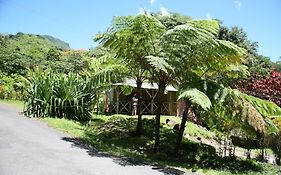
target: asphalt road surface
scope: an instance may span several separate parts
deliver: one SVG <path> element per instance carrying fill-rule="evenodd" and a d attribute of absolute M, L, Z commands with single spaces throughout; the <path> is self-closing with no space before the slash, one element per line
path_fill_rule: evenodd
<path fill-rule="evenodd" d="M 70 136 L 50 128 L 43 123 L 37 120 L 25 117 L 18 111 L 20 110 L 4 105 L 0 105 L 0 175 L 158 175 L 162 174 L 171 175 L 186 175 L 190 174 L 179 170 L 171 168 L 167 168 L 155 165 L 151 165 L 139 162 L 135 162 L 127 158 L 113 157 L 99 152 L 89 148 Z"/>

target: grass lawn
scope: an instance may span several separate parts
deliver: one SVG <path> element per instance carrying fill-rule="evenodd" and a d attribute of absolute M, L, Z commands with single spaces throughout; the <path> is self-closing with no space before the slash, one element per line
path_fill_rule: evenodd
<path fill-rule="evenodd" d="M 23 101 L 15 100 L 6 100 L 0 99 L 0 104 L 8 105 L 14 107 L 18 109 L 23 110 L 24 104 L 24 102 Z"/>
<path fill-rule="evenodd" d="M 100 115 L 93 115 L 92 119 L 90 122 L 82 124 L 81 123 L 65 119 L 46 118 L 41 119 L 46 122 L 51 126 L 82 140 L 86 143 L 103 152 L 118 156 L 124 156 L 150 163 L 157 163 L 164 166 L 176 167 L 186 171 L 196 171 L 201 174 L 216 175 L 226 175 L 230 174 L 247 175 L 261 175 L 265 174 L 270 175 L 277 175 L 280 167 L 268 164 L 256 162 L 251 160 L 246 160 L 230 157 L 224 157 L 224 158 L 217 156 L 214 148 L 208 145 L 197 143 L 184 139 L 179 156 L 174 156 L 173 149 L 177 134 L 170 128 L 165 125 L 165 121 L 168 116 L 163 116 L 161 120 L 162 124 L 161 133 L 161 139 L 160 152 L 155 154 L 153 152 L 153 116 L 144 116 L 143 125 L 144 123 L 144 136 L 140 137 L 134 137 L 134 132 L 136 125 L 136 117 L 121 115 L 108 116 Z M 211 137 L 213 133 L 203 129 L 192 123 L 188 123 L 186 133 L 201 136 Z M 180 118 L 171 117 L 176 120 Z"/>

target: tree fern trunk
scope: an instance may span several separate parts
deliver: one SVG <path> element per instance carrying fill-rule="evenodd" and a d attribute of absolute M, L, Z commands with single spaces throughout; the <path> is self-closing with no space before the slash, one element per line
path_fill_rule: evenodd
<path fill-rule="evenodd" d="M 165 84 L 164 83 L 160 83 L 159 86 L 158 90 L 157 103 L 157 108 L 158 106 L 156 113 L 157 111 L 155 119 L 155 137 L 154 152 L 158 152 L 159 151 L 160 139 L 160 118 L 162 109 L 163 101 L 163 97 L 165 88 Z"/>
<path fill-rule="evenodd" d="M 142 81 L 140 80 L 138 80 L 136 81 L 137 85 L 137 94 L 139 98 L 138 99 L 138 104 L 137 109 L 138 117 L 136 131 L 136 136 L 141 136 L 143 133 L 142 117 L 142 96 L 141 89 Z"/>
<path fill-rule="evenodd" d="M 182 115 L 182 119 L 180 127 L 178 134 L 178 135 L 175 147 L 175 154 L 178 154 L 179 152 L 180 145 L 183 138 L 185 127 L 187 121 L 188 111 L 191 105 L 191 102 L 190 104 L 187 100 L 186 103 L 186 107 L 185 107 Z"/>

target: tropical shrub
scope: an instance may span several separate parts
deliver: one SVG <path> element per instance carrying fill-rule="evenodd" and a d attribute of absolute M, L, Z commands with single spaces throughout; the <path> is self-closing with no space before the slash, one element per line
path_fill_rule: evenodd
<path fill-rule="evenodd" d="M 15 90 L 13 86 L 14 82 L 14 79 L 13 78 L 8 76 L 0 75 L 0 99 L 14 99 L 16 98 L 16 94 Z"/>
<path fill-rule="evenodd" d="M 26 109 L 25 113 L 29 116 L 38 117 L 47 117 L 45 116 L 53 117 L 73 119 L 79 121 L 86 121 L 90 119 L 92 110 L 94 109 L 94 104 L 96 96 L 95 92 L 95 84 L 90 78 L 71 73 L 67 74 L 62 74 L 54 73 L 48 70 L 46 71 L 37 70 L 33 73 L 31 73 L 30 82 L 29 86 L 27 88 Z"/>
<path fill-rule="evenodd" d="M 14 99 L 21 100 L 23 99 L 25 95 L 24 84 L 25 79 L 21 76 L 20 75 L 16 76 L 10 76 L 4 75 L 0 73 L 0 99 Z"/>

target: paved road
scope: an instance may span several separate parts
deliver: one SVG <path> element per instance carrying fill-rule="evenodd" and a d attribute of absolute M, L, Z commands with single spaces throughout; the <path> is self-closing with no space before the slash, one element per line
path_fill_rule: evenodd
<path fill-rule="evenodd" d="M 15 109 L 4 105 L 0 105 L 0 175 L 156 175 L 160 174 L 175 175 L 181 175 L 185 173 L 178 170 L 166 168 L 134 162 L 124 158 L 111 157 L 86 148 L 76 143 L 76 140 L 65 134 L 48 127 L 43 123 L 37 120 L 24 117 Z"/>

